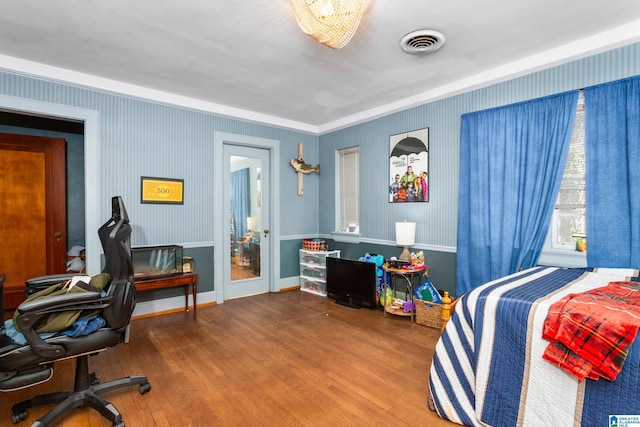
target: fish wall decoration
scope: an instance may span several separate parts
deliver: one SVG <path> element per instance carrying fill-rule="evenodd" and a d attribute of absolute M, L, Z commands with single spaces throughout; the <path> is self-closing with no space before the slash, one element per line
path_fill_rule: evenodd
<path fill-rule="evenodd" d="M 290 163 L 298 175 L 298 195 L 302 196 L 304 191 L 303 184 L 303 178 L 304 174 L 309 174 L 314 172 L 319 175 L 320 171 L 320 165 L 313 166 L 304 162 L 303 157 L 303 145 L 300 141 L 298 148 L 298 159 L 291 159 Z"/>
<path fill-rule="evenodd" d="M 291 159 L 290 163 L 294 169 L 298 173 L 308 174 L 314 172 L 318 174 L 320 173 L 320 166 L 319 164 L 314 167 L 312 165 L 305 163 L 303 159 Z"/>

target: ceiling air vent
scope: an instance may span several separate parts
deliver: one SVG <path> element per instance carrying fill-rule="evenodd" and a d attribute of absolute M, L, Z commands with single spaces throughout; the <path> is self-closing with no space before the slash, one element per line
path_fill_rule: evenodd
<path fill-rule="evenodd" d="M 446 38 L 444 34 L 438 31 L 432 30 L 417 30 L 407 34 L 401 39 L 400 44 L 401 47 L 406 53 L 415 55 L 432 53 L 438 50 L 445 44 Z"/>

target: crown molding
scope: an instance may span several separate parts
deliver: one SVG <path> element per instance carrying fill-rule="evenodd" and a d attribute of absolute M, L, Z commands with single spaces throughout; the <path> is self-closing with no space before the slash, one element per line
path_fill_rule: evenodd
<path fill-rule="evenodd" d="M 0 69 L 32 77 L 89 89 L 97 90 L 220 115 L 232 118 L 300 131 L 317 135 L 331 132 L 369 121 L 404 110 L 491 85 L 592 55 L 640 41 L 640 19 L 629 24 L 619 27 L 495 68 L 477 74 L 398 101 L 360 112 L 319 126 L 205 101 L 139 86 L 4 55 L 0 55 Z"/>

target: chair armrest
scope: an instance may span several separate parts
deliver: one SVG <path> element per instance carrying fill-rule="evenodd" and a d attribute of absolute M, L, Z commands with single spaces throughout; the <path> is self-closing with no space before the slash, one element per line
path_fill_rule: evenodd
<path fill-rule="evenodd" d="M 102 298 L 99 292 L 75 292 L 62 295 L 57 295 L 25 302 L 22 303 L 17 309 L 20 315 L 33 313 L 42 310 L 47 310 L 39 314 L 47 314 L 52 312 L 72 310 L 76 310 L 77 304 L 82 303 L 101 301 Z"/>
<path fill-rule="evenodd" d="M 25 283 L 26 287 L 25 292 L 25 296 L 29 297 L 28 296 L 40 290 L 59 283 L 65 282 L 69 280 L 75 276 L 89 276 L 85 274 L 75 273 L 61 273 L 63 274 L 58 274 L 39 276 L 27 279 Z"/>
<path fill-rule="evenodd" d="M 86 274 L 74 273 L 62 273 L 58 274 L 39 276 L 30 278 L 25 282 L 27 286 L 41 284 L 49 283 L 53 285 L 57 283 L 63 282 L 70 279 L 75 276 L 87 276 Z"/>
<path fill-rule="evenodd" d="M 62 357 L 65 353 L 64 347 L 48 343 L 41 338 L 38 333 L 35 332 L 34 327 L 43 317 L 51 313 L 80 310 L 104 310 L 110 303 L 113 297 L 102 297 L 100 293 L 96 292 L 84 292 L 80 293 L 71 293 L 63 295 L 58 295 L 33 301 L 24 302 L 17 308 L 18 314 L 16 321 L 20 331 L 25 337 L 32 349 L 38 356 L 46 358 L 55 358 Z"/>

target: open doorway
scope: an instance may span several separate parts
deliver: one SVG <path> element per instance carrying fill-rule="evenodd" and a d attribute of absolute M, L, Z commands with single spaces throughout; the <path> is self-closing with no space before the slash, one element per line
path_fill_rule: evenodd
<path fill-rule="evenodd" d="M 101 246 L 96 230 L 101 226 L 103 201 L 100 183 L 100 154 L 99 131 L 99 111 L 76 107 L 5 95 L 0 95 L 0 111 L 32 116 L 49 118 L 78 123 L 82 124 L 84 128 L 84 187 L 78 191 L 84 195 L 84 239 L 86 243 L 86 272 L 92 275 L 101 272 Z"/>
<path fill-rule="evenodd" d="M 40 116 L 9 111 L 0 111 L 0 132 L 39 136 L 62 138 L 66 140 L 66 176 L 67 198 L 67 244 L 69 248 L 76 246 L 85 246 L 85 183 L 84 166 L 85 162 L 84 123 L 80 121 L 65 120 L 60 118 Z"/>
<path fill-rule="evenodd" d="M 85 270 L 84 260 L 85 236 L 84 155 L 84 123 L 9 111 L 0 111 L 0 138 L 2 142 L 3 160 L 7 162 L 3 176 L 3 199 L 7 199 L 7 209 L 3 210 L 2 224 L 21 224 L 12 233 L 9 228 L 3 231 L 14 250 L 0 257 L 0 270 L 7 274 L 5 293 L 5 308 L 15 308 L 24 298 L 23 293 L 24 283 L 27 278 L 40 275 L 62 273 L 69 269 L 80 272 Z M 69 253 L 77 252 L 72 264 Z"/>

